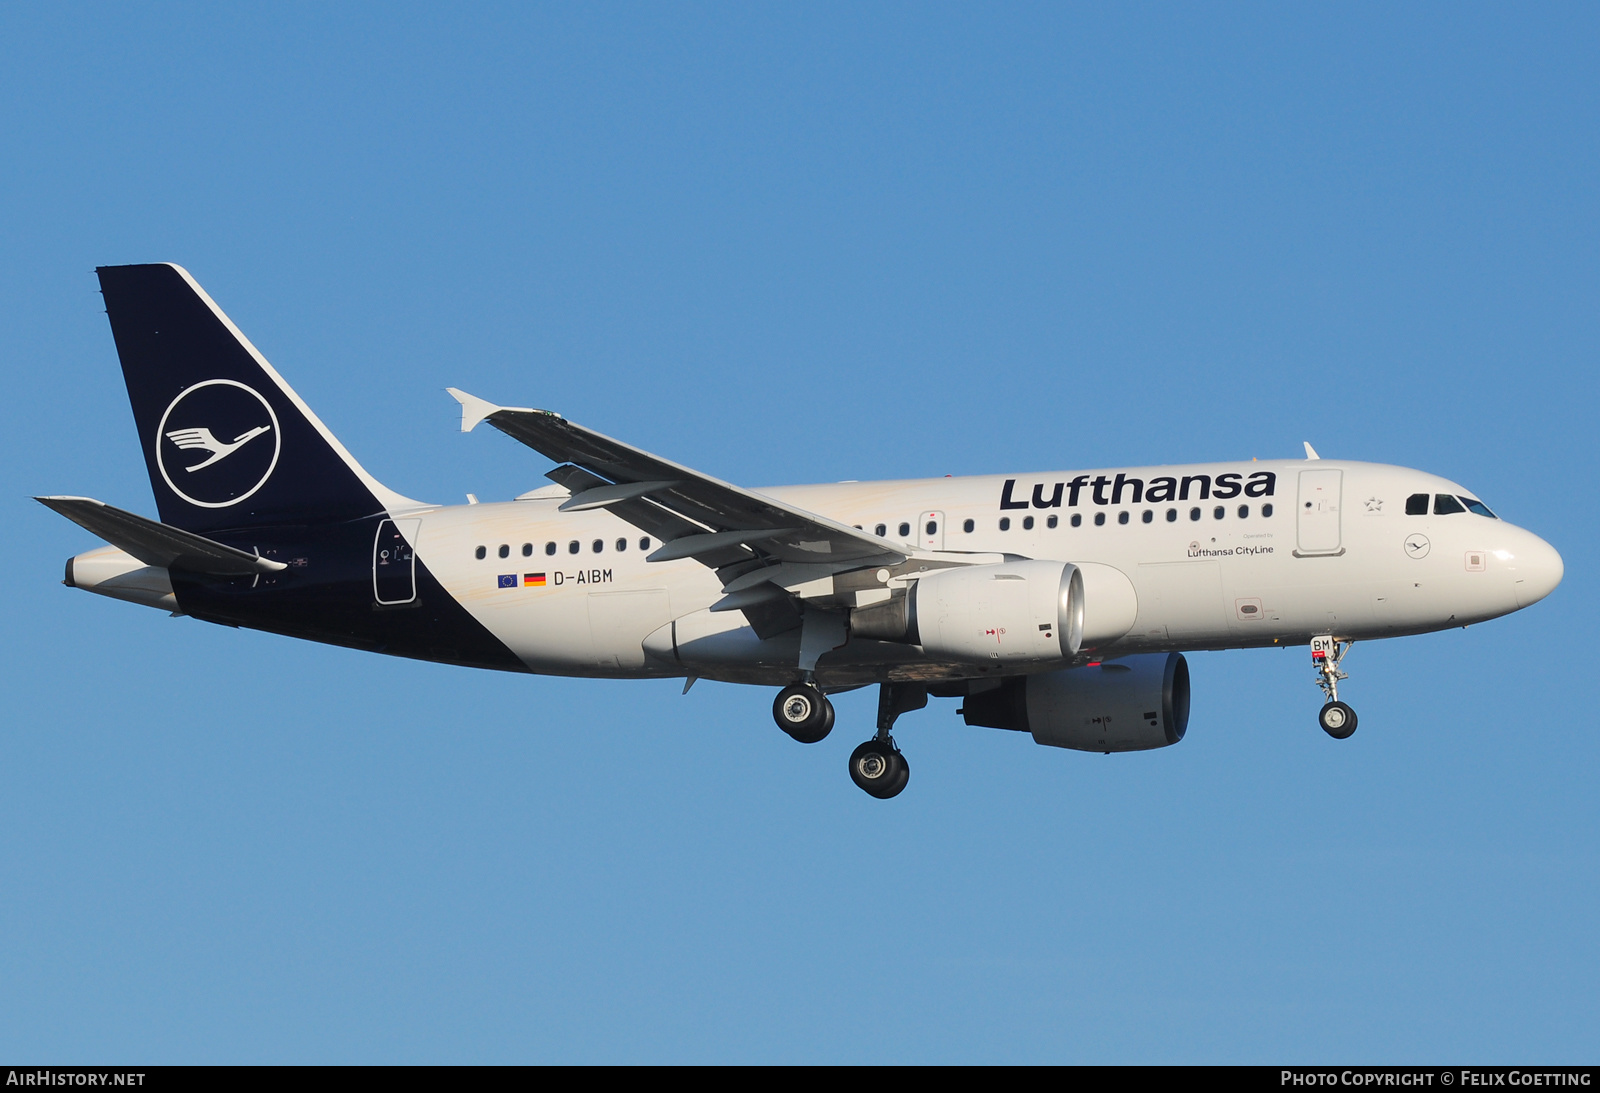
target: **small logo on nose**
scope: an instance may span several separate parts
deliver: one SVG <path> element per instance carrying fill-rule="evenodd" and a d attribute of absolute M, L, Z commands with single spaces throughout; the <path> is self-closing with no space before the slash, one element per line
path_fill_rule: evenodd
<path fill-rule="evenodd" d="M 1426 536 L 1419 533 L 1414 533 L 1406 537 L 1404 544 L 1404 549 L 1408 556 L 1417 559 L 1425 558 L 1428 553 L 1431 545 L 1429 540 Z"/>

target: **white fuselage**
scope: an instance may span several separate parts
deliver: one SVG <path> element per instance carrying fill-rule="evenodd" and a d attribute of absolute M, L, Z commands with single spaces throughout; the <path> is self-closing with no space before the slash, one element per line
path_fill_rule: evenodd
<path fill-rule="evenodd" d="M 1406 498 L 1416 494 L 1472 497 L 1471 492 L 1440 477 L 1400 467 L 1334 460 L 1307 460 L 780 487 L 761 491 L 780 500 L 884 536 L 893 546 L 929 555 L 984 553 L 1109 566 L 1127 577 L 1137 601 L 1131 626 L 1097 650 L 1098 655 L 1304 643 L 1317 634 L 1363 639 L 1418 633 L 1479 622 L 1517 610 L 1547 595 L 1562 577 L 1560 556 L 1536 535 L 1492 517 L 1473 513 L 1406 515 Z M 444 507 L 398 515 L 424 563 L 461 604 L 537 673 L 616 677 L 682 675 L 691 670 L 672 658 L 668 624 L 698 616 L 695 633 L 734 636 L 726 663 L 695 662 L 691 673 L 743 682 L 788 682 L 797 640 L 758 642 L 738 611 L 704 614 L 724 593 L 716 573 L 692 560 L 651 563 L 640 531 L 604 510 L 559 513 L 564 491 L 553 489 L 513 502 Z M 844 683 L 883 677 L 881 644 L 854 652 L 854 643 L 832 653 L 818 672 L 869 659 L 880 665 L 837 676 Z M 916 660 L 915 648 L 893 651 L 896 661 Z"/>

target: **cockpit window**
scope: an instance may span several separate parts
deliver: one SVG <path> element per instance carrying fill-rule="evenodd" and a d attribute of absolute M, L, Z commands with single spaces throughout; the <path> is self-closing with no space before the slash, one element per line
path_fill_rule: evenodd
<path fill-rule="evenodd" d="M 1434 501 L 1434 515 L 1460 514 L 1467 511 L 1455 497 L 1445 494 L 1437 494 Z"/>
<path fill-rule="evenodd" d="M 1425 493 L 1417 493 L 1409 496 L 1406 503 L 1405 511 L 1407 515 L 1428 515 L 1430 496 Z"/>
<path fill-rule="evenodd" d="M 1489 508 L 1480 501 L 1466 496 L 1461 496 L 1459 499 L 1467 508 L 1472 513 L 1494 519 L 1499 519 Z"/>

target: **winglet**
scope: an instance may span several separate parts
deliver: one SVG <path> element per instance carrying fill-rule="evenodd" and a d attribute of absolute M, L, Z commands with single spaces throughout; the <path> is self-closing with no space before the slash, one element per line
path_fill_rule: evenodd
<path fill-rule="evenodd" d="M 1321 460 L 1319 455 L 1308 441 L 1303 441 L 1305 451 L 1307 460 Z"/>
<path fill-rule="evenodd" d="M 445 390 L 460 403 L 462 408 L 462 417 L 461 432 L 466 433 L 472 431 L 477 425 L 502 407 L 452 387 Z"/>

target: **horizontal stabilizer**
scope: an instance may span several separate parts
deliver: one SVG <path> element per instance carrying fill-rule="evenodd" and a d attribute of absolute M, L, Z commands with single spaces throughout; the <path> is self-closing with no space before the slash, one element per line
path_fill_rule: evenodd
<path fill-rule="evenodd" d="M 34 498 L 43 504 L 147 565 L 219 576 L 241 576 L 287 569 L 285 563 L 264 558 L 184 530 L 124 511 L 91 498 L 59 496 Z"/>

